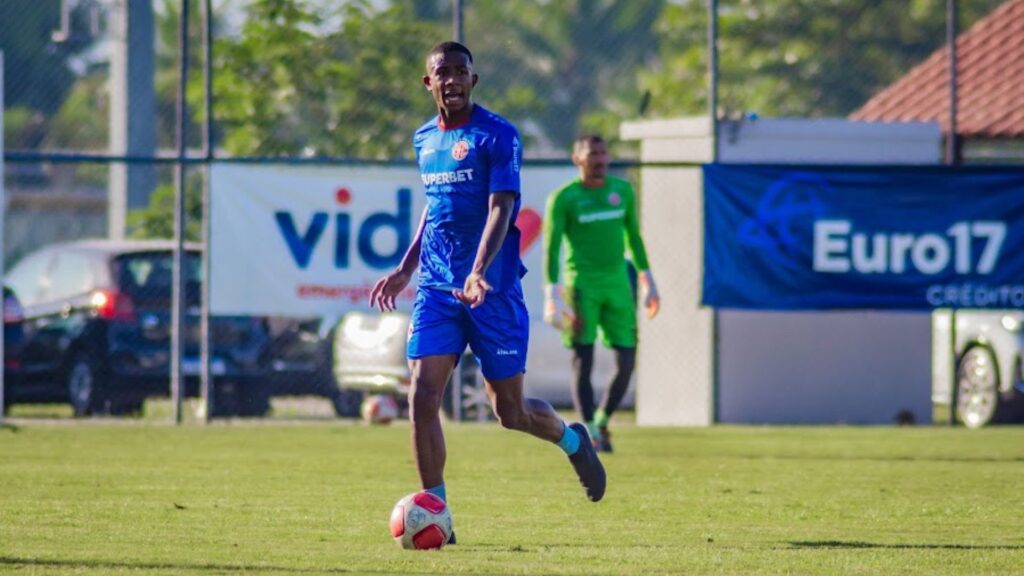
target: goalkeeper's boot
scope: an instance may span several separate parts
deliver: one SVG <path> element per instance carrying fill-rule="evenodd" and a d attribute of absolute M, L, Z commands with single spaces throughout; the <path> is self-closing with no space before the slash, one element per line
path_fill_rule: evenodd
<path fill-rule="evenodd" d="M 606 475 L 605 470 L 595 450 L 588 432 L 585 426 L 579 423 L 574 423 L 569 427 L 579 435 L 580 441 L 578 450 L 573 454 L 569 458 L 589 499 L 594 502 L 601 500 L 605 492 L 606 484 Z"/>

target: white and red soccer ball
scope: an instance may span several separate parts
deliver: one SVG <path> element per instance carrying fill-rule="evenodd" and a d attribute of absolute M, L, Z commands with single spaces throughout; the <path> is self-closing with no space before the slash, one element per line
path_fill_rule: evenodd
<path fill-rule="evenodd" d="M 389 524 L 391 534 L 395 541 L 405 549 L 422 550 L 439 549 L 448 543 L 452 530 L 452 519 L 446 503 L 440 498 L 426 491 L 422 491 L 405 496 L 399 500 L 392 511 Z"/>
<path fill-rule="evenodd" d="M 369 424 L 387 424 L 398 417 L 400 412 L 398 404 L 394 397 L 390 395 L 377 394 L 367 397 L 363 402 L 361 406 L 361 415 L 363 420 Z"/>

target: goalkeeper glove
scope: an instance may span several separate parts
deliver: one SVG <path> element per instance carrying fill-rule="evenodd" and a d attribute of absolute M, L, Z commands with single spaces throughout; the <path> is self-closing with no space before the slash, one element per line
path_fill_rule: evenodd
<path fill-rule="evenodd" d="M 638 278 L 641 290 L 641 297 L 648 319 L 654 318 L 658 313 L 660 309 L 660 297 L 652 274 L 648 269 L 641 272 Z"/>
<path fill-rule="evenodd" d="M 562 298 L 562 289 L 560 285 L 556 284 L 547 284 L 544 289 L 545 293 L 544 315 L 543 317 L 545 322 L 555 328 L 560 330 L 575 323 L 575 316 L 572 311 L 564 302 Z"/>

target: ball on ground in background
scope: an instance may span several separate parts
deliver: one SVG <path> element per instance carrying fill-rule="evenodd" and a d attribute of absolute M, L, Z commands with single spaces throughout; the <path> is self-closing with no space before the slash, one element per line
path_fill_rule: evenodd
<path fill-rule="evenodd" d="M 387 424 L 399 416 L 399 407 L 397 401 L 391 395 L 371 395 L 364 400 L 361 406 L 361 414 L 364 421 L 370 424 Z"/>
<path fill-rule="evenodd" d="M 448 542 L 452 529 L 452 519 L 446 503 L 440 498 L 426 491 L 422 491 L 405 496 L 399 500 L 392 511 L 389 524 L 392 537 L 402 548 L 417 550 L 439 549 Z"/>

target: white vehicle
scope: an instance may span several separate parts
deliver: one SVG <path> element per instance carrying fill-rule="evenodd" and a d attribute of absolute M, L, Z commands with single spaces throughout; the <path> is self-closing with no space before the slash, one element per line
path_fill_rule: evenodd
<path fill-rule="evenodd" d="M 1024 382 L 1022 378 L 1022 355 L 1024 351 L 1024 311 L 996 311 L 962 310 L 955 313 L 955 348 L 956 352 L 955 377 L 951 398 L 956 422 L 971 428 L 979 428 L 990 423 L 1024 421 L 1024 398 Z"/>
<path fill-rule="evenodd" d="M 409 327 L 409 315 L 401 312 L 378 313 L 374 312 L 349 312 L 341 319 L 333 333 L 334 376 L 340 388 L 372 394 L 391 394 L 401 398 L 407 393 L 410 379 L 406 357 L 406 337 Z M 546 400 L 558 407 L 571 407 L 571 386 L 570 352 L 562 346 L 557 332 L 536 319 L 531 326 L 531 342 L 526 379 L 526 392 Z M 446 413 L 458 420 L 485 420 L 491 418 L 491 412 L 475 360 L 467 350 L 460 362 L 446 391 L 444 406 Z M 614 369 L 614 357 L 599 344 L 594 373 L 595 394 L 602 395 Z M 632 406 L 633 396 L 631 389 L 623 401 L 624 406 Z M 455 403 L 452 398 L 460 398 L 461 402 Z"/>

